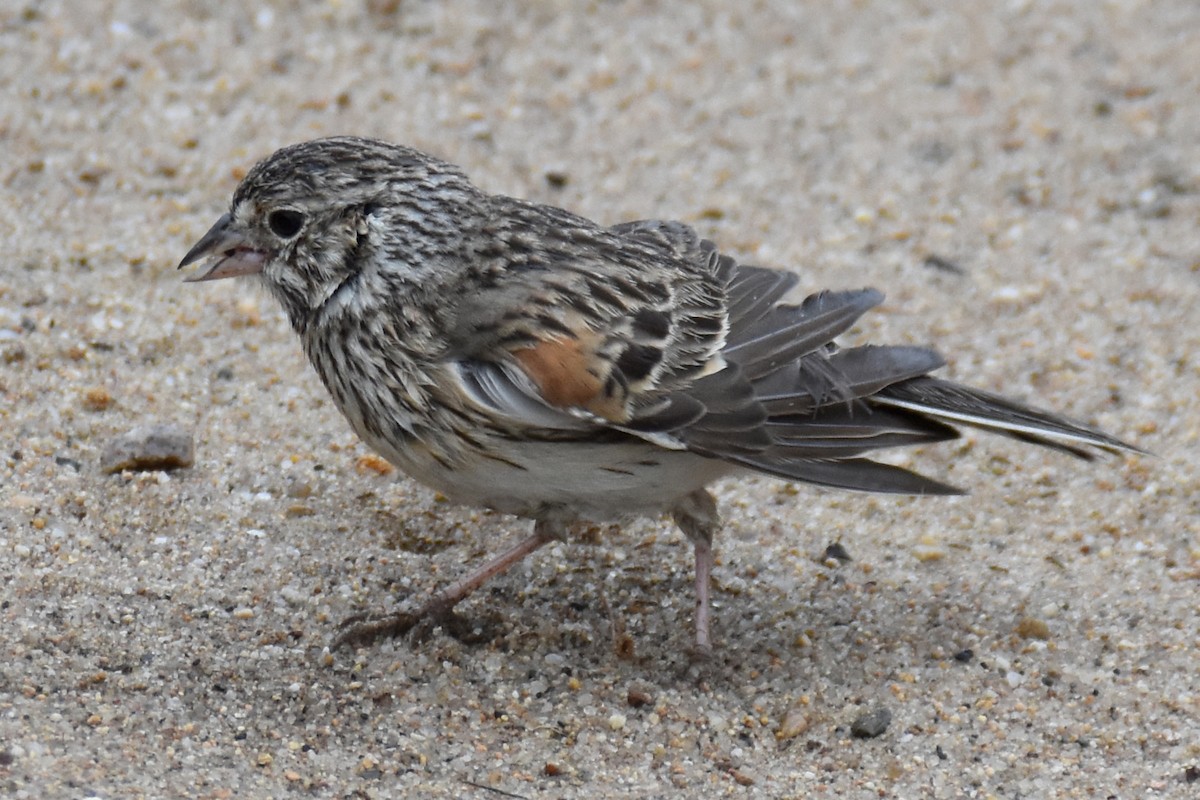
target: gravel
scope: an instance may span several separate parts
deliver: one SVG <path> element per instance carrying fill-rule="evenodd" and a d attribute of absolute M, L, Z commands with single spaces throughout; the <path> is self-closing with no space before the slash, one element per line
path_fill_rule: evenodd
<path fill-rule="evenodd" d="M 45 1 L 1 11 L 0 207 L 0 575 L 0 793 L 12 798 L 319 797 L 895 797 L 1182 797 L 1193 791 L 1200 757 L 1200 479 L 1200 49 L 1200 6 L 1190 0 L 1092 3 L 647 3 L 333 2 L 240 4 Z M 461 165 L 485 188 L 557 204 L 608 223 L 652 215 L 686 220 L 745 261 L 796 268 L 806 289 L 881 286 L 889 298 L 854 337 L 939 345 L 951 362 L 945 374 L 1064 410 L 1157 453 L 1088 463 L 971 433 L 960 441 L 894 457 L 974 492 L 952 499 L 865 497 L 747 478 L 717 487 L 728 521 L 715 574 L 714 661 L 699 668 L 687 660 L 692 608 L 690 550 L 666 522 L 653 519 L 546 549 L 462 607 L 478 642 L 446 635 L 329 654 L 340 620 L 417 600 L 527 530 L 518 520 L 449 505 L 399 476 L 360 445 L 328 401 L 277 308 L 249 284 L 182 285 L 174 264 L 220 212 L 244 170 L 280 144 L 340 132 L 379 136 L 430 150 Z M 115 437 L 146 424 L 173 424 L 195 438 L 190 468 L 104 473 L 100 456 Z M 895 715 L 878 739 L 854 739 L 846 722 L 877 706 Z M 815 559 L 833 541 L 854 557 Z"/>

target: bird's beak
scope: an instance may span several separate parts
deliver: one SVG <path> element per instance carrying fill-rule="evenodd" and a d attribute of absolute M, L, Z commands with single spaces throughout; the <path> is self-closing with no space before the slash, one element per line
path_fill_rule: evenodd
<path fill-rule="evenodd" d="M 221 217 L 203 237 L 189 250 L 178 266 L 182 268 L 206 258 L 211 259 L 207 269 L 185 279 L 185 282 L 199 282 L 260 273 L 267 259 L 267 253 L 250 245 L 243 234 L 235 230 L 229 213 Z"/>

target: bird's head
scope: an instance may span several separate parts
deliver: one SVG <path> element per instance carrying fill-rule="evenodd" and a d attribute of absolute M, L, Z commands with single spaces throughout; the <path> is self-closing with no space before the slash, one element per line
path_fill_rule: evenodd
<path fill-rule="evenodd" d="M 481 196 L 458 169 L 411 149 L 374 140 L 350 137 L 314 140 L 283 148 L 256 165 L 236 188 L 230 208 L 184 256 L 179 267 L 207 260 L 202 270 L 186 280 L 193 282 L 257 274 L 282 304 L 298 330 L 336 294 L 352 291 L 364 272 L 383 271 L 390 283 L 419 285 L 430 270 L 442 265 L 457 252 L 474 203 Z"/>

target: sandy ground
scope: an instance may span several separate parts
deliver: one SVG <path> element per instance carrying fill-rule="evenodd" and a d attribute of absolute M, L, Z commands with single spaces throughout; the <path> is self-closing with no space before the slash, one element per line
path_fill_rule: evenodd
<path fill-rule="evenodd" d="M 600 797 L 1185 798 L 1200 792 L 1200 484 L 1200 7 L 1194 2 L 565 2 L 255 2 L 18 2 L 0 4 L 0 243 L 0 575 L 0 795 L 25 798 L 244 797 Z M 341 618 L 419 597 L 526 530 L 523 522 L 446 504 L 372 460 L 328 401 L 277 308 L 249 284 L 182 285 L 174 264 L 220 212 L 244 170 L 281 144 L 330 133 L 376 134 L 460 162 L 485 188 L 555 203 L 606 222 L 656 215 L 688 221 L 746 261 L 797 269 L 806 288 L 881 286 L 889 301 L 851 337 L 938 344 L 951 361 L 947 374 L 1085 418 L 1158 454 L 1088 463 L 978 434 L 900 460 L 974 491 L 969 499 L 864 498 L 749 478 L 717 487 L 729 518 L 716 575 L 716 661 L 696 671 L 683 654 L 691 634 L 690 548 L 662 520 L 544 551 L 465 606 L 479 640 L 398 641 L 331 656 L 324 649 Z M 196 464 L 179 471 L 102 474 L 98 459 L 110 439 L 146 422 L 178 423 L 196 437 Z M 877 739 L 853 737 L 852 722 L 881 707 L 893 718 Z M 853 561 L 821 559 L 839 540 Z"/>

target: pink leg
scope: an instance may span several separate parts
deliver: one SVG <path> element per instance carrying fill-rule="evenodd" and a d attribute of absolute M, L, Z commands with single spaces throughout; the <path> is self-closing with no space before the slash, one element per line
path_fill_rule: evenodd
<path fill-rule="evenodd" d="M 694 657 L 700 660 L 708 659 L 712 652 L 710 633 L 710 596 L 711 574 L 714 563 L 712 539 L 721 524 L 715 500 L 706 490 L 698 490 L 680 500 L 672 510 L 673 519 L 693 544 L 695 557 L 695 593 L 696 597 Z"/>
<path fill-rule="evenodd" d="M 402 635 L 421 623 L 433 622 L 446 617 L 455 606 L 489 580 L 501 574 L 546 544 L 558 538 L 558 528 L 538 521 L 532 535 L 437 593 L 413 613 L 398 612 L 378 619 L 361 621 L 351 620 L 344 624 L 344 631 L 331 643 L 331 651 L 348 644 L 367 644 L 381 637 Z"/>
<path fill-rule="evenodd" d="M 696 540 L 694 544 L 695 564 L 695 591 L 696 599 L 695 622 L 695 645 L 697 657 L 707 657 L 712 651 L 710 636 L 710 583 L 714 557 L 710 540 Z"/>

